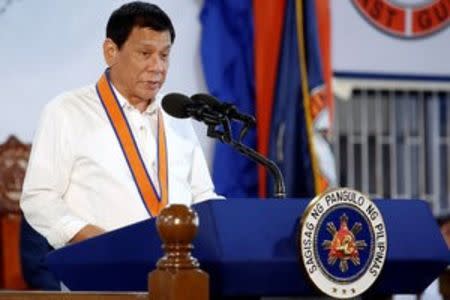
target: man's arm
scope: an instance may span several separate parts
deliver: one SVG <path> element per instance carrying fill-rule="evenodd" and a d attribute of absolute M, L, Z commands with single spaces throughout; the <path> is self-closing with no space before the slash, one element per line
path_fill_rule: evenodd
<path fill-rule="evenodd" d="M 62 197 L 69 186 L 71 170 L 74 164 L 73 147 L 70 137 L 73 133 L 67 123 L 68 115 L 64 111 L 62 99 L 56 99 L 46 106 L 43 113 L 33 142 L 31 154 L 23 187 L 22 195 L 20 204 L 25 217 L 32 227 L 46 238 L 55 249 L 63 246 L 72 240 L 76 241 L 98 234 L 100 230 L 93 230 L 86 221 L 74 214 L 64 201 Z M 74 237 L 79 233 L 79 237 Z"/>
<path fill-rule="evenodd" d="M 77 233 L 75 235 L 70 241 L 70 243 L 75 243 L 91 238 L 95 237 L 104 233 L 106 231 L 101 228 L 97 226 L 89 224 L 84 227 Z"/>

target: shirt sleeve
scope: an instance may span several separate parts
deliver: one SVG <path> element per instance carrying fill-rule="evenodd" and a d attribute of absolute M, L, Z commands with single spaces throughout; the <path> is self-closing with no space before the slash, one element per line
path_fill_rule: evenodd
<path fill-rule="evenodd" d="M 46 106 L 42 114 L 33 143 L 24 183 L 20 204 L 25 217 L 32 227 L 46 238 L 54 248 L 60 248 L 69 242 L 78 231 L 89 223 L 74 215 L 63 199 L 64 194 L 69 185 L 71 169 L 73 165 L 73 159 L 71 143 L 68 137 L 69 130 L 62 106 L 60 99 L 56 99 Z"/>
<path fill-rule="evenodd" d="M 192 194 L 193 204 L 195 204 L 206 200 L 213 199 L 225 199 L 224 197 L 219 195 L 214 192 L 214 187 L 205 157 L 197 136 L 193 128 L 192 129 L 193 135 L 192 139 L 195 144 L 193 154 L 191 172 L 190 181 Z"/>

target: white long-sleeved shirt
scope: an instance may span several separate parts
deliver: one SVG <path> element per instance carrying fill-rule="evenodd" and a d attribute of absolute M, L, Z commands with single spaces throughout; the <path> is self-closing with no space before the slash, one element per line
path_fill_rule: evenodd
<path fill-rule="evenodd" d="M 78 90 L 62 94 L 49 103 L 44 110 L 33 142 L 31 154 L 23 187 L 21 207 L 28 222 L 56 248 L 64 246 L 81 229 L 89 223 L 110 231 L 149 218 L 148 214 L 134 182 L 117 138 L 93 85 Z M 163 112 L 168 155 L 169 203 L 180 203 L 189 205 L 208 199 L 219 198 L 215 193 L 203 153 L 190 121 L 173 118 Z M 157 173 L 158 165 L 156 153 L 157 110 L 161 109 L 159 98 L 142 113 L 129 104 L 126 99 L 115 90 L 150 176 L 158 193 L 159 189 Z"/>

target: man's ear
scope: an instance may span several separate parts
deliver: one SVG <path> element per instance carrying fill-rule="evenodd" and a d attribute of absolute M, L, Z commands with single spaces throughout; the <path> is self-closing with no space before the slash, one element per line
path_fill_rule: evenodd
<path fill-rule="evenodd" d="M 113 66 L 116 62 L 119 54 L 119 50 L 116 44 L 110 38 L 106 38 L 103 44 L 103 50 L 104 58 L 106 62 L 109 67 Z"/>

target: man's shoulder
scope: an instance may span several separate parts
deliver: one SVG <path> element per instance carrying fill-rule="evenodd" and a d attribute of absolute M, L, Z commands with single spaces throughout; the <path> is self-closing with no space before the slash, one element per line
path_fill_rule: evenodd
<path fill-rule="evenodd" d="M 98 97 L 96 92 L 95 85 L 89 85 L 72 90 L 63 92 L 55 97 L 49 102 L 47 104 L 44 110 L 54 112 L 60 112 L 69 111 L 74 109 L 78 109 L 86 105 L 98 102 Z"/>

